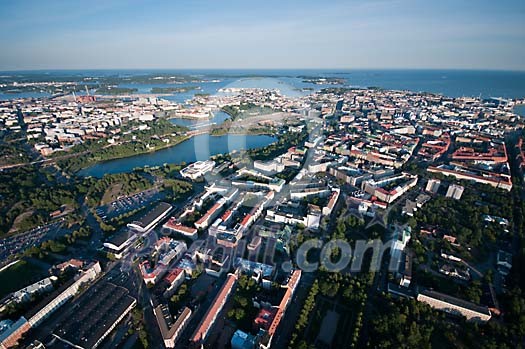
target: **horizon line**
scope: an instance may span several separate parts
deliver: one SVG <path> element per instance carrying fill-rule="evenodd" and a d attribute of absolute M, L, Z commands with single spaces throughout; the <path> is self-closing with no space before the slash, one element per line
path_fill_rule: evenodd
<path fill-rule="evenodd" d="M 68 71 L 154 71 L 287 71 L 301 70 L 322 71 L 332 70 L 339 71 L 456 71 L 489 72 L 525 72 L 525 69 L 501 68 L 434 68 L 412 67 L 372 67 L 368 68 L 364 67 L 354 68 L 293 68 L 287 67 L 289 68 L 52 68 L 18 69 L 0 69 L 0 72 L 25 72 Z"/>

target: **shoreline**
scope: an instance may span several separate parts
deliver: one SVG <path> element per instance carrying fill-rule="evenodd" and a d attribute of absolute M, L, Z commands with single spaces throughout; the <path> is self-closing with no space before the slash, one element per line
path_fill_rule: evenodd
<path fill-rule="evenodd" d="M 268 133 L 248 133 L 244 132 L 240 133 L 229 133 L 214 135 L 207 131 L 205 132 L 192 134 L 185 137 L 176 143 L 144 152 L 136 153 L 132 155 L 96 161 L 84 167 L 73 172 L 73 176 L 84 177 L 89 177 L 78 174 L 82 171 L 95 165 L 111 161 L 130 158 L 136 156 L 154 153 L 158 151 L 164 150 L 178 145 L 184 142 L 189 140 L 194 137 L 207 134 L 211 137 L 220 137 L 230 135 L 228 134 L 234 135 L 257 136 L 267 136 L 276 137 L 272 134 Z"/>
<path fill-rule="evenodd" d="M 204 132 L 197 132 L 183 137 L 178 142 L 143 152 L 136 153 L 128 156 L 124 156 L 101 160 L 95 161 L 80 169 L 73 171 L 72 175 L 77 175 L 81 171 L 97 164 L 121 159 L 130 158 L 135 156 L 153 153 L 176 146 L 196 136 L 207 134 L 212 137 L 218 137 L 225 136 L 229 134 L 234 135 L 256 136 L 260 135 L 275 136 L 271 133 L 259 132 L 252 133 L 246 132 L 232 132 L 221 134 L 213 134 L 208 130 Z M 7 170 L 14 168 L 39 164 L 55 163 L 60 160 L 70 157 L 85 154 L 86 152 L 80 153 L 68 153 L 56 158 L 50 157 L 45 158 L 26 163 L 20 163 L 4 165 L 0 166 L 0 171 Z"/>
<path fill-rule="evenodd" d="M 204 121 L 213 119 L 214 116 L 204 117 L 200 117 L 182 116 L 166 116 L 166 120 L 180 119 L 185 120 L 200 121 Z"/>
<path fill-rule="evenodd" d="M 521 117 L 525 117 L 525 104 L 519 103 L 520 104 L 515 104 L 512 109 L 512 112 L 520 116 Z"/>

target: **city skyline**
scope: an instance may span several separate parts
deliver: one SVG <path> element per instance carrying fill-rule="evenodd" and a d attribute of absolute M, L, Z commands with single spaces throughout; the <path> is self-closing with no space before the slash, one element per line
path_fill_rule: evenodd
<path fill-rule="evenodd" d="M 497 6 L 487 1 L 480 1 L 474 6 L 465 1 L 430 4 L 410 0 L 388 1 L 333 1 L 321 4 L 312 1 L 266 2 L 262 4 L 247 4 L 237 1 L 224 3 L 205 1 L 156 2 L 152 4 L 138 1 L 94 2 L 87 6 L 61 1 L 45 2 L 3 2 L 0 6 L 0 28 L 6 33 L 0 41 L 7 50 L 0 52 L 0 70 L 79 69 L 307 69 L 456 69 L 525 70 L 525 47 L 519 44 L 525 39 L 523 20 L 525 6 L 521 1 L 507 0 Z"/>

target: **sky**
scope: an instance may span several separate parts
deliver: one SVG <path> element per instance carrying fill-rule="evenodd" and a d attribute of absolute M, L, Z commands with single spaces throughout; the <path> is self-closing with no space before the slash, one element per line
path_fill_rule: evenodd
<path fill-rule="evenodd" d="M 60 0 L 1 0 L 0 5 L 0 70 L 75 69 L 304 69 L 328 68 L 351 69 L 480 69 L 525 70 L 525 0 L 520 0 L 355 0 L 335 1 L 289 0 L 175 0 L 157 1 L 135 0 L 98 0 L 82 1 Z"/>

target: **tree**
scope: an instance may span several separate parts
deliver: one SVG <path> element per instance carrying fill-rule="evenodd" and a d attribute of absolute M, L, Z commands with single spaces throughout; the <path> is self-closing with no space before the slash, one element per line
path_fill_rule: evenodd
<path fill-rule="evenodd" d="M 244 318 L 245 314 L 245 313 L 244 309 L 240 308 L 237 308 L 235 311 L 235 317 L 237 321 L 238 319 L 238 321 Z"/>

